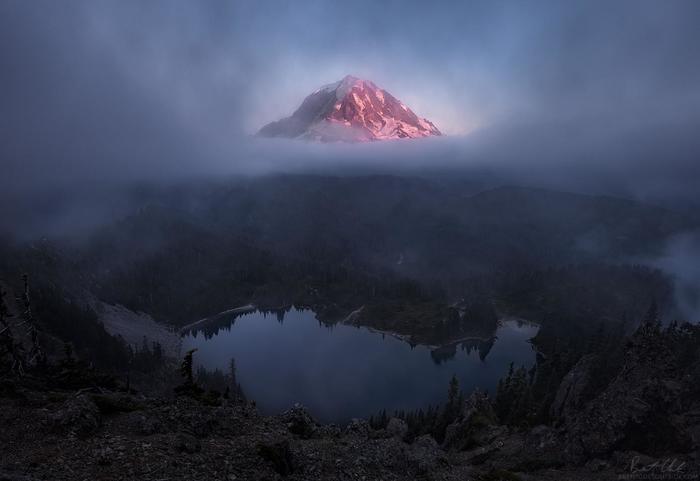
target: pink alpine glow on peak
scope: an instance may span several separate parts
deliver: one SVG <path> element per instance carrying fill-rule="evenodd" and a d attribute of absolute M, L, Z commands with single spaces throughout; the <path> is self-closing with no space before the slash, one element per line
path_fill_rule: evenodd
<path fill-rule="evenodd" d="M 405 105 L 385 90 L 379 88 L 373 82 L 348 75 L 338 82 L 323 86 L 308 96 L 291 116 L 266 125 L 257 134 L 261 136 L 273 137 L 297 138 L 327 142 L 339 141 L 356 142 L 410 138 L 417 138 L 442 135 L 435 125 L 426 119 L 420 118 Z"/>

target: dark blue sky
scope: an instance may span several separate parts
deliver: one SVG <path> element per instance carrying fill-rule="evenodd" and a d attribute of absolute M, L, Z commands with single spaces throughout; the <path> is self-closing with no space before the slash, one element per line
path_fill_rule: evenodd
<path fill-rule="evenodd" d="M 11 184 L 30 177 L 34 180 L 165 172 L 188 172 L 205 164 L 242 170 L 254 158 L 257 165 L 280 165 L 251 148 L 246 136 L 265 123 L 288 114 L 315 88 L 350 73 L 373 80 L 454 137 L 434 155 L 451 155 L 451 163 L 486 158 L 526 162 L 538 158 L 620 165 L 677 162 L 676 172 L 694 168 L 700 112 L 700 1 L 466 1 L 360 0 L 343 2 L 314 0 L 160 1 L 6 0 L 0 3 L 0 145 Z M 481 134 L 478 154 L 453 139 L 467 133 Z M 332 157 L 335 153 L 324 149 L 309 156 Z"/>

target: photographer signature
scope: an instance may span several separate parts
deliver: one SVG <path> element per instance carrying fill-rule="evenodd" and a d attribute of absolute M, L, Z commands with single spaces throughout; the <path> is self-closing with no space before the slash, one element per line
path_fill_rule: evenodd
<path fill-rule="evenodd" d="M 657 460 L 646 464 L 641 461 L 641 457 L 637 456 L 631 460 L 630 471 L 633 473 L 646 473 L 650 472 L 669 473 L 681 473 L 686 466 L 686 463 L 680 461 L 675 458 L 666 458 L 662 460 Z"/>

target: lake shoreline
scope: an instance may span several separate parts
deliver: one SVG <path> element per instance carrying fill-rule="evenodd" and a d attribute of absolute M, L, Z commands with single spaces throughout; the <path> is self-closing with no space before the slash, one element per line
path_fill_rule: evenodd
<path fill-rule="evenodd" d="M 534 326 L 520 327 L 506 319 L 492 336 L 464 335 L 450 339 L 448 344 L 439 346 L 420 344 L 412 345 L 408 336 L 367 326 L 337 323 L 331 324 L 320 321 L 312 310 L 303 308 L 276 311 L 262 310 L 236 317 L 229 327 L 219 326 L 217 330 L 203 323 L 196 324 L 194 329 L 203 328 L 206 335 L 191 332 L 183 338 L 183 349 L 197 349 L 195 364 L 212 374 L 216 371 L 227 372 L 231 359 L 235 360 L 237 379 L 247 396 L 256 400 L 261 410 L 273 414 L 296 402 L 306 405 L 316 417 L 329 421 L 369 416 L 382 409 L 393 410 L 417 409 L 443 401 L 445 389 L 454 373 L 466 391 L 478 388 L 484 391 L 493 391 L 512 363 L 530 366 L 536 360 L 529 339 L 537 332 Z M 220 321 L 250 309 L 246 308 L 228 312 Z"/>
<path fill-rule="evenodd" d="M 496 327 L 492 335 L 487 336 L 481 335 L 473 335 L 454 338 L 437 344 L 425 342 L 416 342 L 413 335 L 375 327 L 357 321 L 365 307 L 364 305 L 352 311 L 344 319 L 334 322 L 329 322 L 319 319 L 315 313 L 313 306 L 292 304 L 277 306 L 260 306 L 250 303 L 245 305 L 232 308 L 194 322 L 179 329 L 178 333 L 181 337 L 195 330 L 204 330 L 199 329 L 226 316 L 234 316 L 234 318 L 257 311 L 267 312 L 288 311 L 292 309 L 307 310 L 314 312 L 316 319 L 328 325 L 346 325 L 365 329 L 372 333 L 392 337 L 413 346 L 423 346 L 431 350 L 436 350 L 450 347 L 465 342 L 473 341 L 478 342 L 489 342 L 494 340 L 496 331 L 506 322 L 516 322 L 539 328 L 539 324 L 525 319 L 509 316 L 498 319 Z"/>

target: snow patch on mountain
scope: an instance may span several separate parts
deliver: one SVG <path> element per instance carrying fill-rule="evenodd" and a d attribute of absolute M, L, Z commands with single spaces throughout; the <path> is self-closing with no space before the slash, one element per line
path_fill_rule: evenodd
<path fill-rule="evenodd" d="M 323 86 L 308 96 L 291 116 L 266 125 L 259 131 L 258 136 L 296 138 L 328 142 L 339 141 L 350 142 L 360 142 L 408 138 L 417 138 L 442 135 L 435 125 L 426 119 L 420 118 L 405 105 L 385 90 L 379 88 L 373 82 L 348 75 L 342 80 Z"/>

